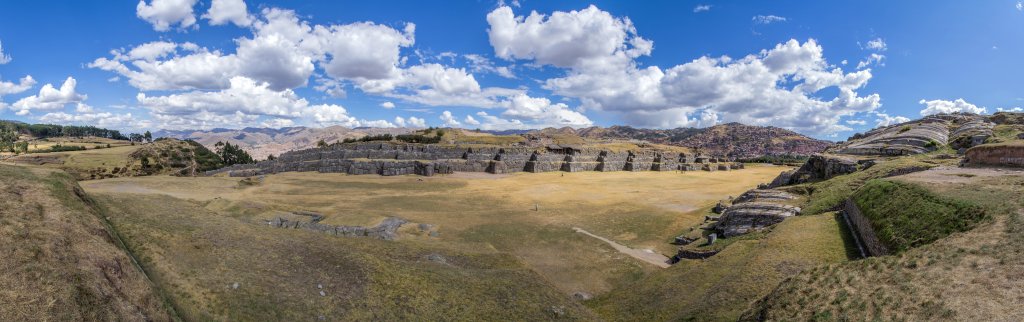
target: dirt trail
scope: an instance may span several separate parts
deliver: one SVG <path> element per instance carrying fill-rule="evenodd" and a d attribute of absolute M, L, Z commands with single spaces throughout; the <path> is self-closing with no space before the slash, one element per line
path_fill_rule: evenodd
<path fill-rule="evenodd" d="M 612 246 L 613 248 L 622 253 L 662 268 L 667 268 L 671 266 L 668 262 L 669 258 L 661 254 L 648 250 L 633 249 L 613 241 L 591 233 L 577 227 L 573 227 L 574 231 L 581 233 L 600 240 Z"/>

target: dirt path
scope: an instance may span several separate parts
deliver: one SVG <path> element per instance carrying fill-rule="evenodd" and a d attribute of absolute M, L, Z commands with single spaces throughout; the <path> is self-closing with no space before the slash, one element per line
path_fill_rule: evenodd
<path fill-rule="evenodd" d="M 581 233 L 600 240 L 612 246 L 613 248 L 622 253 L 662 268 L 667 268 L 671 266 L 668 262 L 669 258 L 658 253 L 648 250 L 633 249 L 597 235 L 595 235 L 582 229 L 577 227 L 573 227 L 574 231 Z"/>

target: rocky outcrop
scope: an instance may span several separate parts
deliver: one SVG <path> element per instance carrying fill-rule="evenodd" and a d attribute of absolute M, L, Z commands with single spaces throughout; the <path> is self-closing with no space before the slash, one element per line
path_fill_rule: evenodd
<path fill-rule="evenodd" d="M 977 118 L 968 120 L 959 125 L 950 135 L 949 140 L 949 146 L 954 149 L 965 149 L 985 143 L 987 139 L 993 135 L 993 128 L 995 124 L 990 122 L 983 118 Z"/>
<path fill-rule="evenodd" d="M 733 200 L 734 204 L 744 203 L 756 201 L 769 202 L 778 202 L 795 199 L 795 196 L 787 192 L 769 189 L 756 189 L 752 190 L 749 190 Z"/>
<path fill-rule="evenodd" d="M 321 148 L 289 152 L 275 159 L 254 164 L 237 165 L 207 172 L 210 175 L 227 172 L 231 176 L 241 177 L 295 171 L 315 171 L 324 173 L 375 174 L 389 176 L 414 174 L 428 176 L 458 172 L 486 172 L 495 174 L 521 172 L 540 172 L 561 171 L 570 172 L 593 171 L 687 171 L 696 169 L 690 162 L 703 162 L 706 170 L 719 170 L 742 169 L 742 163 L 726 163 L 728 158 L 698 157 L 690 154 L 650 149 L 620 152 L 559 146 L 552 146 L 545 149 L 503 148 L 469 148 L 415 144 L 372 143 L 354 143 Z"/>
<path fill-rule="evenodd" d="M 1007 143 L 980 145 L 967 150 L 962 164 L 965 166 L 991 166 L 1014 167 L 1024 167 L 1024 142 L 1019 142 L 1015 143 Z"/>
<path fill-rule="evenodd" d="M 915 122 L 894 125 L 873 130 L 865 134 L 862 139 L 853 140 L 831 151 L 843 154 L 864 155 L 907 155 L 924 153 L 935 150 L 938 146 L 947 143 L 949 134 L 949 122 L 940 118 L 926 118 Z"/>
<path fill-rule="evenodd" d="M 719 232 L 725 238 L 732 237 L 764 229 L 770 226 L 781 222 L 786 218 L 796 215 L 800 211 L 799 207 L 792 206 L 768 202 L 748 202 L 730 206 L 715 224 L 715 230 Z"/>
<path fill-rule="evenodd" d="M 723 213 L 711 227 L 723 237 L 727 238 L 765 229 L 770 226 L 781 222 L 786 218 L 797 215 L 800 211 L 800 207 L 790 206 L 780 202 L 797 198 L 786 192 L 776 190 L 756 189 L 747 192 L 734 200 L 732 205 L 725 209 Z"/>
<path fill-rule="evenodd" d="M 813 181 L 824 180 L 840 175 L 852 173 L 858 170 L 858 162 L 849 158 L 831 155 L 820 154 L 816 154 L 812 156 L 798 169 L 781 173 L 769 186 L 773 188 L 786 185 L 797 184 Z"/>

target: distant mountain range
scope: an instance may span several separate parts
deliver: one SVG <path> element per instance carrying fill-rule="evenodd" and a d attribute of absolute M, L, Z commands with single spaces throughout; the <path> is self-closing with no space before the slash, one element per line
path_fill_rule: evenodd
<path fill-rule="evenodd" d="M 277 129 L 263 128 L 225 129 L 221 128 L 209 130 L 189 130 L 177 131 L 161 130 L 153 133 L 154 137 L 166 137 L 180 139 L 191 139 L 211 149 L 217 141 L 228 141 L 239 145 L 257 159 L 264 159 L 269 155 L 279 155 L 284 152 L 312 147 L 316 146 L 319 139 L 331 143 L 348 138 L 358 138 L 368 135 L 391 134 L 402 134 L 411 132 L 416 129 L 402 128 L 348 128 L 340 126 L 334 126 L 325 128 L 289 127 Z"/>
<path fill-rule="evenodd" d="M 755 157 L 765 155 L 808 155 L 826 150 L 833 142 L 814 139 L 795 132 L 775 127 L 751 126 L 738 123 L 728 123 L 706 128 L 647 129 L 626 126 L 594 127 L 575 129 L 567 127 L 531 130 L 479 131 L 490 135 L 509 136 L 531 136 L 535 137 L 558 136 L 562 139 L 576 137 L 581 141 L 594 140 L 636 140 L 654 143 L 689 147 L 709 155 L 744 157 Z M 314 147 L 320 139 L 330 143 L 349 138 L 357 138 L 369 135 L 410 133 L 417 129 L 407 128 L 349 128 L 335 126 L 324 128 L 292 127 L 277 129 L 263 128 L 226 129 L 175 131 L 158 130 L 153 136 L 194 140 L 210 148 L 218 141 L 228 141 L 240 145 L 258 159 L 263 159 L 272 154 L 277 155 L 287 151 Z"/>

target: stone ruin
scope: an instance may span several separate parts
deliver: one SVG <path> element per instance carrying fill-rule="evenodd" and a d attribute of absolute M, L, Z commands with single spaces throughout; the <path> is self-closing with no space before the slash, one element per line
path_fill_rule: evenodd
<path fill-rule="evenodd" d="M 266 221 L 269 226 L 279 228 L 283 228 L 302 229 L 329 234 L 337 236 L 352 237 L 366 237 L 387 240 L 393 240 L 397 238 L 397 230 L 408 221 L 395 217 L 389 217 L 376 226 L 372 227 L 354 226 L 335 226 L 318 223 L 323 219 L 323 216 L 315 213 L 307 212 L 292 212 L 296 215 L 312 217 L 310 221 L 291 220 L 279 217 Z"/>
<path fill-rule="evenodd" d="M 450 174 L 456 172 L 485 172 L 495 174 L 522 172 L 546 172 L 559 171 L 570 172 L 593 171 L 718 171 L 742 169 L 744 165 L 731 159 L 649 149 L 619 152 L 607 150 L 573 147 L 551 146 L 540 149 L 513 147 L 469 147 L 422 144 L 398 144 L 387 142 L 366 142 L 360 143 L 340 144 L 325 148 L 306 149 L 285 153 L 276 159 L 250 164 L 236 165 L 206 172 L 207 176 L 226 172 L 233 177 L 244 177 L 286 172 L 303 171 L 327 173 L 376 174 L 385 176 Z"/>
<path fill-rule="evenodd" d="M 754 189 L 747 192 L 733 200 L 733 204 L 725 209 L 723 213 L 710 228 L 723 237 L 728 238 L 762 230 L 777 223 L 781 222 L 786 218 L 797 215 L 801 209 L 781 202 L 794 199 L 795 196 L 784 191 L 764 189 Z"/>

